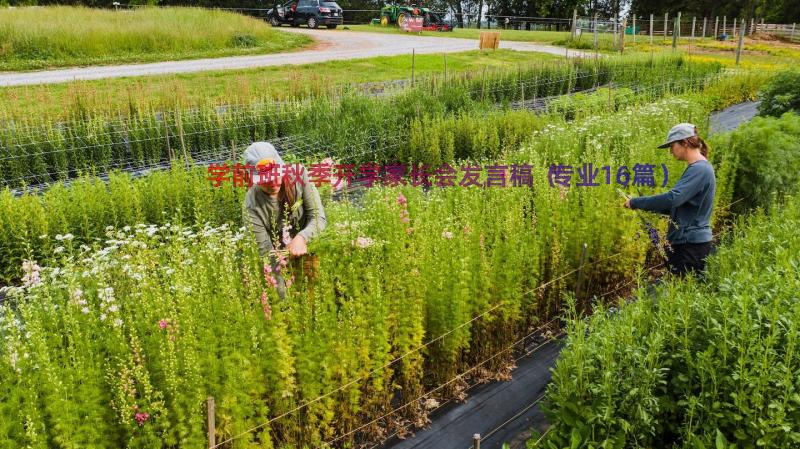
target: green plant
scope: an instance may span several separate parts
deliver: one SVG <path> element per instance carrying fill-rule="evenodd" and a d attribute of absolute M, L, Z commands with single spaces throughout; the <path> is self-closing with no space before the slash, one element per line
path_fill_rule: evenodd
<path fill-rule="evenodd" d="M 800 112 L 800 70 L 793 69 L 780 72 L 774 75 L 771 79 L 762 89 L 759 94 L 761 101 L 759 108 L 760 115 L 768 115 L 777 117 L 789 111 Z"/>

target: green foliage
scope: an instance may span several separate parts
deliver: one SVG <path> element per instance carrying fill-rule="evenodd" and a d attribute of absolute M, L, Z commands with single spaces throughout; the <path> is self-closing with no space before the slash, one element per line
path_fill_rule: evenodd
<path fill-rule="evenodd" d="M 534 188 L 372 188 L 359 204 L 329 202 L 329 188 L 323 188 L 329 227 L 308 248 L 321 259 L 313 288 L 300 273 L 284 301 L 264 281 L 263 264 L 246 230 L 239 230 L 241 191 L 210 187 L 202 170 L 160 172 L 136 180 L 114 174 L 108 184 L 87 178 L 68 187 L 57 186 L 40 196 L 13 197 L 8 191 L 0 195 L 1 247 L 19 264 L 33 257 L 53 268 L 42 268 L 38 285 L 21 288 L 0 307 L 0 355 L 0 437 L 13 446 L 46 447 L 50 440 L 77 447 L 197 447 L 204 443 L 204 399 L 211 394 L 217 401 L 218 442 L 342 386 L 341 390 L 238 440 L 234 447 L 314 447 L 385 413 L 399 401 L 405 403 L 493 355 L 565 307 L 561 298 L 575 290 L 575 276 L 561 276 L 578 268 L 584 242 L 593 274 L 577 304 L 582 311 L 590 308 L 586 297 L 635 278 L 634 272 L 651 250 L 648 240 L 634 238 L 639 222 L 609 211 L 621 202 L 611 186 L 561 189 L 548 186 L 547 167 L 552 163 L 596 163 L 649 162 L 659 154 L 654 148 L 672 122 L 701 119 L 707 112 L 688 100 L 671 98 L 649 106 L 567 122 L 554 116 L 545 121 L 529 143 L 512 137 L 525 121 L 523 111 L 493 118 L 497 123 L 480 131 L 469 121 L 462 122 L 474 132 L 455 132 L 421 148 L 450 148 L 457 155 L 462 141 L 474 138 L 479 157 L 463 164 L 530 163 Z M 368 427 L 342 442 L 348 444 L 377 437 L 401 424 L 400 416 L 392 416 L 379 426 Z M 504 375 L 511 356 L 507 351 L 486 364 L 476 380 Z M 402 411 L 402 419 L 418 423 L 428 412 L 416 401 Z M 435 395 L 437 401 L 459 396 L 461 390 L 453 383 Z M 446 333 L 423 351 L 407 352 Z M 136 412 L 149 414 L 142 424 L 136 423 Z M 30 267 L 22 285 L 31 284 Z M 79 424 L 92 429 L 72 432 Z"/>
<path fill-rule="evenodd" d="M 709 260 L 707 283 L 671 281 L 655 291 L 657 302 L 641 290 L 638 300 L 621 308 L 618 314 L 597 313 L 586 320 L 576 316 L 569 324 L 569 336 L 553 375 L 553 382 L 548 391 L 548 413 L 554 425 L 543 447 L 566 447 L 577 435 L 578 447 L 646 447 L 661 448 L 684 447 L 794 447 L 800 439 L 798 381 L 800 358 L 796 349 L 800 314 L 796 299 L 800 243 L 796 229 L 800 224 L 800 202 L 795 196 L 769 214 L 757 214 Z"/>
<path fill-rule="evenodd" d="M 759 107 L 759 114 L 778 117 L 787 112 L 792 111 L 800 113 L 800 70 L 795 69 L 777 73 L 763 88 L 759 94 L 762 103 Z"/>
<path fill-rule="evenodd" d="M 730 133 L 718 136 L 711 140 L 711 147 L 719 150 L 722 154 L 714 159 L 721 162 L 726 159 L 735 159 L 736 171 L 730 179 L 734 180 L 733 193 L 734 197 L 741 200 L 737 205 L 737 210 L 745 210 L 756 207 L 768 208 L 783 196 L 795 192 L 800 178 L 800 115 L 789 112 L 779 118 L 767 117 L 758 117 Z"/>
<path fill-rule="evenodd" d="M 653 100 L 669 94 L 701 89 L 720 71 L 719 64 L 692 64 L 679 57 L 659 58 L 604 58 L 598 61 L 567 61 L 516 71 L 464 76 L 443 80 L 433 78 L 400 93 L 381 97 L 372 97 L 353 92 L 336 98 L 322 98 L 283 102 L 258 102 L 241 107 L 210 105 L 187 111 L 155 111 L 146 107 L 133 109 L 128 116 L 111 119 L 85 110 L 75 110 L 72 118 L 65 123 L 54 124 L 40 119 L 10 123 L 0 131 L 0 168 L 4 185 L 14 188 L 72 178 L 83 172 L 105 173 L 109 168 L 135 170 L 166 163 L 177 156 L 185 155 L 197 160 L 225 157 L 238 153 L 253 140 L 271 140 L 288 136 L 311 147 L 313 153 L 349 159 L 353 162 L 380 162 L 392 160 L 415 131 L 408 131 L 417 119 L 422 123 L 451 120 L 460 114 L 476 115 L 505 110 L 511 103 L 530 101 L 614 82 L 624 85 L 640 84 L 648 88 L 634 97 L 636 101 Z M 483 135 L 474 144 L 499 145 L 500 136 Z M 599 102 L 585 111 L 600 111 L 603 103 Z M 435 140 L 427 140 L 428 152 Z M 585 104 L 588 100 L 577 100 L 577 104 Z"/>

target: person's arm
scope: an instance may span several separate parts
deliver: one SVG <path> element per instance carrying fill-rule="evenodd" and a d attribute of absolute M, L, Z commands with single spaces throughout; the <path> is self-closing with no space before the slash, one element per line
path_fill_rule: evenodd
<path fill-rule="evenodd" d="M 671 190 L 663 194 L 650 196 L 637 197 L 630 200 L 630 208 L 669 214 L 670 209 L 674 207 L 678 207 L 690 199 L 702 189 L 705 180 L 704 171 L 697 167 L 690 166 Z"/>
<path fill-rule="evenodd" d="M 250 228 L 254 235 L 259 249 L 259 253 L 261 257 L 264 257 L 271 254 L 271 252 L 274 248 L 268 231 L 264 223 L 255 211 L 244 206 L 243 211 L 243 221 L 244 225 Z"/>
<path fill-rule="evenodd" d="M 307 243 L 325 229 L 327 222 L 325 213 L 318 190 L 309 180 L 307 172 L 303 170 L 302 178 L 303 200 L 304 213 L 309 217 L 308 221 L 305 227 L 297 233 L 304 238 Z"/>

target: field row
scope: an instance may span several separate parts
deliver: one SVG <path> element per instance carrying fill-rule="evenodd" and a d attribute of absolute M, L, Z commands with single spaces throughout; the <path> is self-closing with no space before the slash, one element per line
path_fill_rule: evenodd
<path fill-rule="evenodd" d="M 30 185 L 40 185 L 73 178 L 83 173 L 104 174 L 111 169 L 138 170 L 162 166 L 177 158 L 190 158 L 204 162 L 234 155 L 253 141 L 286 138 L 289 153 L 294 140 L 300 139 L 301 150 L 341 158 L 366 152 L 373 161 L 383 161 L 405 152 L 404 162 L 425 150 L 414 147 L 418 138 L 437 139 L 439 122 L 461 114 L 478 114 L 505 108 L 515 103 L 535 105 L 537 99 L 589 89 L 610 83 L 632 89 L 614 99 L 611 91 L 607 100 L 600 94 L 593 103 L 578 102 L 598 110 L 623 106 L 626 102 L 651 101 L 666 94 L 700 90 L 714 81 L 720 72 L 720 65 L 690 63 L 679 57 L 566 61 L 512 72 L 500 72 L 485 76 L 451 78 L 445 82 L 435 77 L 419 86 L 388 97 L 357 95 L 292 102 L 254 103 L 245 107 L 211 106 L 185 111 L 133 111 L 126 117 L 116 119 L 84 113 L 65 122 L 51 123 L 33 120 L 29 123 L 14 121 L 0 131 L 0 169 L 3 185 L 14 188 Z M 553 107 L 559 113 L 576 114 L 571 100 L 556 101 Z M 462 157 L 480 157 L 463 149 Z M 396 151 L 397 141 L 408 147 Z M 498 149 L 489 147 L 484 150 L 490 155 Z M 417 161 L 436 162 L 416 156 Z M 302 159 L 310 154 L 297 154 Z"/>

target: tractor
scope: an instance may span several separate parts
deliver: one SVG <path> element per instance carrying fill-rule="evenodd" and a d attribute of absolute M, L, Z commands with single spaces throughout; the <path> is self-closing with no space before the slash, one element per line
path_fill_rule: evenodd
<path fill-rule="evenodd" d="M 412 3 L 407 3 L 403 5 L 395 3 L 389 3 L 380 10 L 380 19 L 373 19 L 373 23 L 378 23 L 383 26 L 396 25 L 401 27 L 406 18 L 412 17 L 424 17 L 424 29 L 431 31 L 452 31 L 452 25 L 443 20 L 429 9 Z"/>

